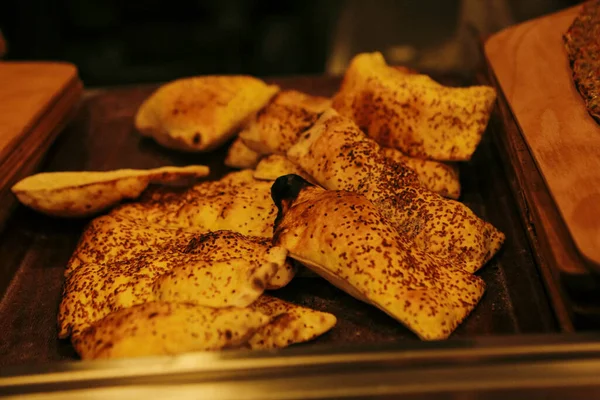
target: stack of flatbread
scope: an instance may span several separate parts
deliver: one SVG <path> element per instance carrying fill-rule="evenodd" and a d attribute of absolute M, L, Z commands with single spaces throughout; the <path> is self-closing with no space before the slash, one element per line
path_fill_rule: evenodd
<path fill-rule="evenodd" d="M 60 338 L 70 337 L 81 358 L 110 358 L 238 348 L 262 349 L 279 348 L 313 339 L 334 327 L 336 316 L 279 300 L 276 293 L 296 276 L 300 264 L 360 300 L 372 304 L 426 340 L 446 339 L 476 306 L 486 286 L 475 274 L 500 248 L 505 236 L 458 201 L 460 185 L 456 162 L 469 160 L 485 129 L 496 94 L 490 87 L 448 88 L 405 68 L 388 67 L 379 53 L 358 55 L 351 63 L 338 93 L 331 99 L 285 90 L 248 76 L 197 77 L 179 80 L 161 87 L 142 104 L 134 121 L 139 132 L 170 148 L 201 153 L 231 141 L 225 164 L 241 169 L 215 181 L 195 182 L 209 173 L 205 166 L 151 170 L 41 174 L 20 181 L 12 190 L 23 203 L 43 213 L 65 217 L 96 216 L 87 227 L 65 269 L 65 284 L 58 318 Z"/>

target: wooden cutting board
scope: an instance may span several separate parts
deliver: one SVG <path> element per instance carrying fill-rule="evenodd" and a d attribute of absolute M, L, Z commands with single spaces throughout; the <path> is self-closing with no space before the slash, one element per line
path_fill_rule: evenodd
<path fill-rule="evenodd" d="M 584 102 L 574 85 L 562 37 L 580 10 L 579 6 L 509 28 L 491 37 L 485 44 L 486 55 L 501 88 L 558 211 L 575 246 L 589 267 L 600 269 L 600 127 L 587 112 Z"/>
<path fill-rule="evenodd" d="M 82 93 L 82 85 L 75 66 L 65 63 L 37 62 L 0 62 L 0 172 L 0 226 L 4 222 L 6 217 L 10 212 L 15 200 L 10 191 L 10 187 L 19 180 L 35 171 L 47 150 L 74 112 Z"/>

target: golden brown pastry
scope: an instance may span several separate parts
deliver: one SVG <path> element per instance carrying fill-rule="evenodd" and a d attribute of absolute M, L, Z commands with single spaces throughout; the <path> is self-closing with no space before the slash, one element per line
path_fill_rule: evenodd
<path fill-rule="evenodd" d="M 497 252 L 504 240 L 504 235 L 490 224 L 480 219 L 467 207 L 459 202 L 444 198 L 421 186 L 415 173 L 404 164 L 386 159 L 377 143 L 366 136 L 350 119 L 340 116 L 332 109 L 321 116 L 315 125 L 303 134 L 298 142 L 288 152 L 288 158 L 301 167 L 323 187 L 332 190 L 347 190 L 362 194 L 373 203 L 403 236 L 411 240 L 428 255 L 441 259 L 470 272 L 478 270 Z"/>
<path fill-rule="evenodd" d="M 209 168 L 205 166 L 190 166 L 186 167 L 166 167 L 144 170 L 125 169 L 102 172 L 83 171 L 79 172 L 55 172 L 41 173 L 27 177 L 13 186 L 12 191 L 23 204 L 45 214 L 63 217 L 79 217 L 90 216 L 113 206 L 123 200 L 137 198 L 147 188 L 150 183 L 186 183 L 209 174 Z"/>
<path fill-rule="evenodd" d="M 199 255 L 209 263 L 221 262 L 238 266 L 248 263 L 259 269 L 266 263 L 271 263 L 273 271 L 266 280 L 259 279 L 252 283 L 258 287 L 266 285 L 266 289 L 272 290 L 279 289 L 287 285 L 294 276 L 296 267 L 286 260 L 287 253 L 284 249 L 273 247 L 269 238 L 246 236 L 236 232 L 226 231 L 216 231 L 197 236 L 189 241 L 183 252 L 192 255 Z M 172 270 L 159 278 L 155 283 L 155 292 L 160 294 L 158 299 L 172 301 L 187 301 L 194 302 L 199 289 L 192 289 L 204 283 L 204 273 L 199 278 L 197 269 L 189 264 L 185 264 L 178 268 Z M 220 290 L 220 287 L 210 287 L 208 294 L 213 295 L 210 291 Z M 221 268 L 230 268 L 229 264 Z M 240 294 L 235 291 L 233 297 Z M 231 285 L 230 281 L 223 284 Z"/>
<path fill-rule="evenodd" d="M 220 308 L 229 306 L 246 307 L 256 300 L 270 284 L 275 288 L 284 286 L 293 276 L 293 270 L 286 263 L 286 251 L 232 232 L 220 231 L 201 235 L 191 240 L 183 252 L 178 248 L 163 248 L 158 252 L 141 253 L 138 257 L 104 264 L 83 263 L 67 277 L 63 291 L 63 298 L 59 308 L 59 336 L 64 337 L 81 331 L 111 312 L 154 300 L 177 302 L 192 302 L 196 304 Z"/>
<path fill-rule="evenodd" d="M 313 124 L 321 113 L 330 107 L 332 101 L 323 97 L 312 96 L 293 90 L 287 90 L 277 94 L 269 105 L 259 112 L 255 118 L 240 132 L 239 136 L 249 148 L 264 155 L 273 154 L 285 154 L 288 148 L 294 144 L 299 134 Z"/>
<path fill-rule="evenodd" d="M 258 311 L 270 317 L 271 321 L 259 329 L 249 340 L 248 344 L 251 349 L 266 349 L 283 348 L 293 344 L 312 340 L 328 331 L 335 326 L 337 320 L 335 316 L 331 314 L 314 310 L 287 302 L 268 295 L 262 295 L 249 307 L 253 310 Z"/>
<path fill-rule="evenodd" d="M 195 186 L 184 192 L 178 193 L 156 191 L 148 195 L 139 202 L 124 205 L 113 210 L 111 214 L 117 215 L 167 227 L 190 227 L 207 231 L 228 230 L 241 233 L 250 236 L 271 237 L 273 221 L 276 215 L 276 209 L 270 198 L 270 182 L 260 181 L 253 178 L 254 170 L 244 170 L 231 173 L 217 181 L 204 182 Z"/>
<path fill-rule="evenodd" d="M 383 148 L 384 156 L 398 162 L 404 163 L 409 168 L 415 172 L 421 184 L 432 191 L 449 198 L 456 199 L 460 198 L 460 192 L 461 188 L 460 184 L 458 166 L 452 164 L 406 156 L 400 150 L 389 148 Z"/>
<path fill-rule="evenodd" d="M 238 137 L 230 146 L 224 162 L 225 165 L 232 168 L 249 169 L 254 168 L 258 163 L 262 155 L 247 147 L 242 140 Z"/>
<path fill-rule="evenodd" d="M 311 181 L 311 178 L 300 168 L 284 156 L 282 155 L 273 154 L 262 158 L 256 167 L 253 175 L 255 179 L 273 181 L 280 176 L 291 174 L 295 174 L 301 176 L 306 180 Z"/>
<path fill-rule="evenodd" d="M 429 256 L 415 245 L 411 238 L 395 230 L 384 215 L 362 195 L 344 191 L 327 191 L 311 185 L 295 174 L 277 178 L 272 190 L 273 198 L 279 209 L 273 240 L 274 244 L 287 249 L 291 257 L 300 261 L 333 284 L 356 298 L 376 306 L 406 326 L 424 340 L 446 339 L 475 307 L 484 292 L 484 282 L 479 278 L 444 261 Z"/>
<path fill-rule="evenodd" d="M 183 251 L 188 245 L 191 239 L 206 230 L 202 229 L 181 228 L 173 227 L 164 227 L 117 215 L 110 214 L 98 217 L 91 221 L 84 231 L 74 252 L 66 267 L 65 276 L 69 275 L 83 264 L 104 264 L 116 261 L 125 261 L 148 254 L 165 251 Z"/>
<path fill-rule="evenodd" d="M 238 173 L 235 178 L 231 174 L 223 180 L 203 185 L 198 185 L 192 188 L 192 194 L 186 203 L 177 212 L 178 221 L 187 221 L 187 226 L 203 226 L 210 230 L 229 230 L 251 236 L 256 236 L 268 238 L 272 237 L 272 228 L 274 219 L 276 215 L 276 210 L 270 198 L 270 182 L 254 180 L 252 169 Z"/>
<path fill-rule="evenodd" d="M 135 118 L 135 125 L 142 135 L 153 137 L 160 144 L 169 148 L 187 151 L 207 151 L 215 148 L 227 141 L 249 118 L 266 105 L 279 89 L 275 86 L 271 86 L 258 79 L 248 76 L 203 76 L 176 80 L 160 87 L 141 106 Z"/>
<path fill-rule="evenodd" d="M 80 334 L 73 338 L 73 345 L 82 359 L 95 359 L 118 358 L 158 355 L 170 355 L 196 351 L 211 351 L 242 346 L 259 329 L 270 321 L 269 317 L 258 311 L 238 308 L 224 308 L 218 309 L 183 303 L 151 302 L 111 313 Z"/>
<path fill-rule="evenodd" d="M 454 88 L 442 86 L 425 75 L 408 73 L 396 68 L 388 67 L 381 53 L 364 53 L 355 56 L 346 72 L 340 89 L 333 99 L 333 106 L 340 114 L 353 119 L 362 130 L 384 147 L 397 148 L 409 156 L 444 161 L 469 160 L 479 143 L 486 127 L 497 95 L 492 87 L 478 86 L 463 88 Z"/>

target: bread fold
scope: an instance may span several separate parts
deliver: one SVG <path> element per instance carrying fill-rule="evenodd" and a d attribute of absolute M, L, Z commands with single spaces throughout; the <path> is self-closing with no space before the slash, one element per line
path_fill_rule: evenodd
<path fill-rule="evenodd" d="M 428 76 L 409 72 L 403 69 L 388 66 L 380 52 L 360 54 L 354 57 L 345 73 L 339 92 L 333 97 L 333 106 L 340 114 L 352 119 L 367 134 L 383 146 L 399 149 L 408 156 L 441 161 L 468 161 L 476 149 L 485 130 L 495 103 L 496 93 L 494 88 L 487 86 L 457 87 L 447 87 L 436 82 Z"/>
<path fill-rule="evenodd" d="M 479 218 L 465 205 L 456 201 L 444 198 L 421 185 L 417 175 L 404 164 L 386 158 L 378 144 L 363 133 L 353 121 L 338 114 L 333 110 L 327 110 L 310 129 L 304 132 L 298 141 L 287 153 L 288 158 L 304 170 L 322 187 L 332 190 L 346 190 L 364 195 L 392 224 L 400 234 L 414 242 L 416 246 L 429 255 L 471 272 L 477 271 L 498 251 L 504 240 L 504 235 L 489 223 Z"/>
<path fill-rule="evenodd" d="M 301 262 L 336 286 L 358 299 L 375 306 L 406 326 L 423 340 L 435 340 L 447 338 L 475 307 L 483 294 L 485 285 L 481 279 L 445 261 L 431 257 L 415 245 L 414 241 L 394 229 L 385 216 L 369 201 L 362 195 L 345 191 L 328 191 L 311 185 L 296 175 L 281 176 L 273 185 L 272 194 L 279 210 L 274 233 L 273 243 L 288 250 L 291 257 Z"/>

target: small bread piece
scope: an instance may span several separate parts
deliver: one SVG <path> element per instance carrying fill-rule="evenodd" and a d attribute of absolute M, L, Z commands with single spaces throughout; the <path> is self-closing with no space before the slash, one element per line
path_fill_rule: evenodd
<path fill-rule="evenodd" d="M 225 165 L 232 168 L 249 169 L 254 168 L 258 163 L 262 155 L 247 147 L 242 140 L 238 137 L 230 146 L 224 162 Z"/>
<path fill-rule="evenodd" d="M 258 298 L 274 278 L 273 287 L 282 287 L 294 276 L 288 270 L 285 250 L 265 245 L 257 245 L 255 241 L 230 232 L 220 231 L 201 235 L 191 241 L 185 250 L 163 248 L 160 252 L 144 254 L 136 258 L 105 264 L 82 264 L 67 277 L 59 310 L 59 337 L 65 337 L 85 329 L 93 323 L 114 311 L 154 300 L 188 302 L 217 308 L 234 306 L 246 307 Z M 211 253 L 200 244 L 207 241 L 215 251 Z M 279 279 L 276 274 L 281 270 Z"/>
<path fill-rule="evenodd" d="M 330 190 L 346 190 L 362 194 L 374 204 L 402 235 L 414 241 L 418 247 L 431 256 L 447 261 L 470 272 L 478 270 L 498 251 L 504 240 L 504 235 L 491 225 L 478 217 L 465 205 L 432 192 L 421 185 L 416 174 L 405 165 L 386 158 L 377 143 L 364 135 L 351 119 L 340 116 L 333 110 L 329 110 L 320 117 L 313 127 L 305 132 L 297 143 L 288 152 L 288 158 L 300 166 L 323 187 Z"/>
<path fill-rule="evenodd" d="M 289 148 L 294 144 L 301 132 L 308 128 L 315 122 L 319 115 L 331 106 L 331 101 L 323 97 L 312 96 L 293 90 L 279 92 L 275 97 L 272 102 L 259 112 L 255 118 L 240 132 L 239 136 L 249 148 L 264 155 L 275 154 L 284 155 Z"/>
<path fill-rule="evenodd" d="M 415 172 L 421 184 L 430 190 L 448 198 L 459 199 L 461 188 L 460 184 L 458 166 L 452 164 L 429 160 L 426 160 L 407 156 L 397 149 L 385 148 L 383 150 L 385 156 L 397 162 L 403 163 L 409 168 Z"/>
<path fill-rule="evenodd" d="M 147 187 L 151 183 L 188 183 L 192 179 L 203 177 L 209 175 L 209 168 L 205 166 L 189 166 L 187 167 L 167 167 L 145 170 L 126 169 L 103 172 L 53 172 L 36 174 L 22 180 L 13 186 L 12 190 L 21 203 L 42 213 L 62 217 L 83 217 L 95 214 L 113 206 L 124 199 L 133 199 L 138 197 Z"/>
<path fill-rule="evenodd" d="M 169 148 L 186 151 L 206 151 L 214 149 L 230 139 L 249 118 L 266 105 L 279 88 L 269 85 L 258 79 L 248 76 L 204 76 L 177 80 L 162 86 L 142 104 L 135 118 L 135 125 L 142 135 L 153 137 L 160 144 Z"/>
<path fill-rule="evenodd" d="M 446 339 L 475 307 L 484 292 L 485 284 L 481 279 L 444 261 L 432 258 L 415 246 L 414 242 L 394 229 L 387 219 L 362 195 L 344 191 L 328 191 L 311 185 L 295 174 L 278 178 L 272 189 L 273 198 L 279 209 L 273 240 L 274 244 L 288 249 L 291 257 L 298 260 L 336 286 L 358 299 L 376 306 L 406 326 L 424 340 Z"/>
<path fill-rule="evenodd" d="M 311 178 L 299 167 L 284 156 L 275 154 L 262 158 L 256 167 L 253 175 L 255 179 L 273 181 L 277 179 L 278 177 L 290 174 L 295 174 L 301 176 L 306 180 L 311 181 Z"/>
<path fill-rule="evenodd" d="M 71 340 L 77 352 L 83 360 L 135 357 L 157 355 L 171 355 L 196 351 L 210 351 L 240 347 L 259 329 L 270 321 L 269 317 L 258 311 L 249 309 L 233 308 L 216 309 L 190 304 L 178 303 L 150 302 L 115 312 L 108 315 Z"/>
<path fill-rule="evenodd" d="M 361 53 L 355 56 L 346 72 L 340 89 L 333 99 L 333 107 L 341 114 L 354 120 L 362 130 L 383 146 L 398 149 L 409 156 L 443 161 L 458 161 L 469 160 L 477 147 L 489 120 L 496 98 L 496 91 L 490 86 L 477 86 L 462 88 L 454 88 L 443 86 L 424 75 L 407 73 L 387 65 L 381 53 Z"/>
<path fill-rule="evenodd" d="M 258 330 L 249 340 L 248 344 L 251 349 L 268 349 L 283 348 L 296 343 L 306 342 L 312 340 L 328 331 L 335 326 L 337 320 L 335 316 L 331 314 L 314 310 L 287 302 L 268 295 L 263 295 L 249 307 L 272 318 L 270 322 Z"/>

